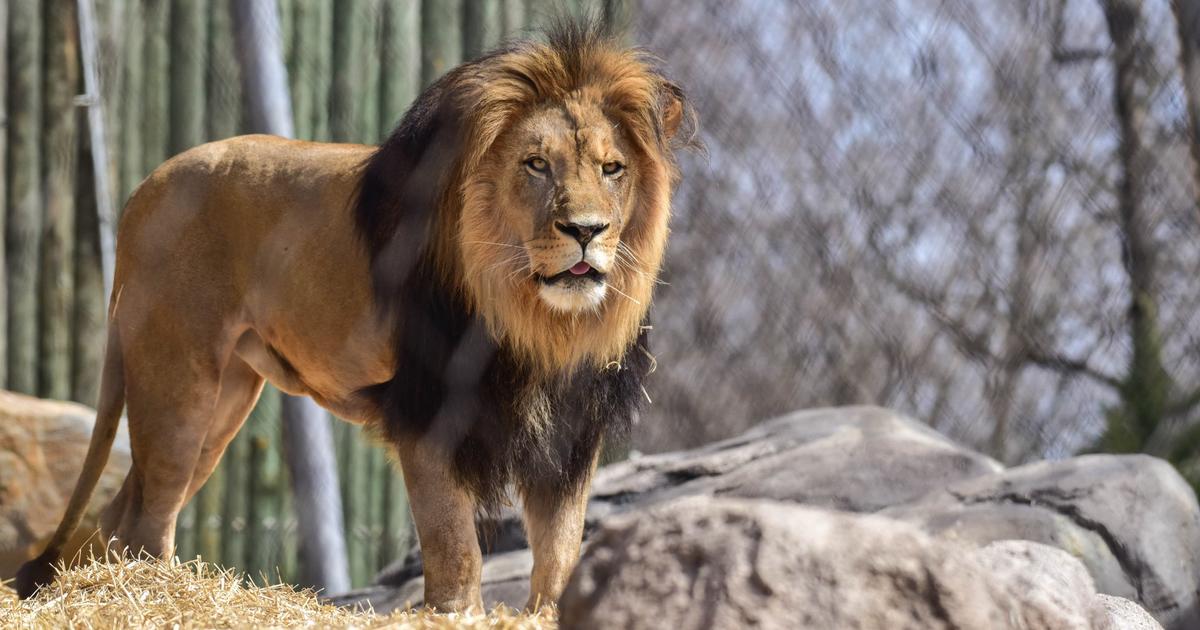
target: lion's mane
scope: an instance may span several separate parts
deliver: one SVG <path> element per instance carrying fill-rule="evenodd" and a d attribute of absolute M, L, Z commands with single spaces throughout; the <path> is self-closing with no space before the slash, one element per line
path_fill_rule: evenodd
<path fill-rule="evenodd" d="M 641 381 L 654 363 L 647 345 L 647 312 L 666 244 L 666 216 L 678 174 L 672 137 L 691 140 L 694 120 L 677 87 L 665 80 L 643 53 L 624 47 L 592 23 L 562 22 L 550 30 L 545 42 L 518 42 L 455 69 L 427 89 L 366 164 L 354 209 L 357 226 L 371 257 L 376 305 L 395 320 L 395 376 L 370 392 L 382 407 L 384 420 L 376 430 L 392 441 L 422 439 L 441 446 L 462 482 L 487 509 L 497 506 L 509 481 L 515 482 L 527 498 L 547 498 L 579 488 L 603 440 L 625 436 L 645 396 Z M 608 280 L 629 299 L 607 299 L 596 316 L 574 317 L 551 313 L 530 293 L 496 294 L 496 287 L 482 286 L 464 262 L 464 244 L 458 236 L 463 221 L 482 221 L 492 193 L 471 178 L 500 134 L 523 114 L 540 105 L 570 96 L 593 99 L 626 130 L 633 143 L 640 175 L 634 213 L 662 219 L 631 223 L 622 238 L 635 255 L 638 267 L 614 271 Z M 686 128 L 672 135 L 666 125 Z"/>

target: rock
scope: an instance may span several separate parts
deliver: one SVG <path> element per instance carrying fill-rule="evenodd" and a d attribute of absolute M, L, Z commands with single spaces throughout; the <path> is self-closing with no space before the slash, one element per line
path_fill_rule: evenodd
<path fill-rule="evenodd" d="M 1083 563 L 1098 591 L 1138 602 L 1170 629 L 1199 628 L 1197 594 L 1200 590 L 1200 510 L 1191 489 L 1167 463 L 1145 456 L 1088 456 L 1005 469 L 990 458 L 960 447 L 924 425 L 873 406 L 797 412 L 763 424 L 738 437 L 690 451 L 644 456 L 599 470 L 588 509 L 587 533 L 589 537 L 609 518 L 641 514 L 682 497 L 766 499 L 859 513 L 871 512 L 907 522 L 933 537 L 962 545 L 963 554 L 998 541 L 1025 540 L 1057 547 Z M 485 558 L 485 575 L 492 563 L 509 564 L 507 552 L 523 549 L 526 543 L 516 510 L 503 512 L 483 547 L 500 555 Z M 396 601 L 396 592 L 421 594 L 414 581 L 421 573 L 418 555 L 392 567 L 380 580 L 394 586 L 360 594 L 373 602 Z M 493 600 L 521 604 L 522 596 L 496 595 Z M 511 593 L 524 592 L 526 572 L 519 588 L 501 579 Z"/>
<path fill-rule="evenodd" d="M 1107 619 L 1086 569 L 1064 552 L 1028 543 L 1009 543 L 973 551 L 958 544 L 931 537 L 911 525 L 882 517 L 832 512 L 767 501 L 732 499 L 688 498 L 606 520 L 594 536 L 559 605 L 563 627 L 612 628 L 839 628 L 1042 628 L 1087 630 Z"/>
<path fill-rule="evenodd" d="M 883 514 L 918 524 L 928 532 L 981 546 L 995 540 L 1020 538 L 1054 545 L 1083 560 L 1101 592 L 1138 601 L 1167 628 L 1199 628 L 1200 622 L 1200 511 L 1193 490 L 1167 462 L 1147 456 L 1090 455 L 1059 461 L 1033 463 L 994 475 L 957 482 L 912 504 L 885 510 Z"/>
<path fill-rule="evenodd" d="M 712 496 L 774 499 L 855 512 L 870 512 L 911 501 L 950 482 L 999 472 L 1003 466 L 985 456 L 962 448 L 925 425 L 880 407 L 861 406 L 796 412 L 762 424 L 737 437 L 694 450 L 654 455 L 614 464 L 600 471 L 594 483 L 589 514 L 592 521 L 609 514 L 682 496 Z"/>
<path fill-rule="evenodd" d="M 1137 604 L 1126 599 L 1104 594 L 1099 594 L 1096 599 L 1104 611 L 1105 617 L 1104 622 L 1097 626 L 1097 630 L 1162 630 L 1162 626 L 1147 612 Z"/>
<path fill-rule="evenodd" d="M 12 577 L 23 562 L 36 556 L 57 526 L 76 482 L 89 442 L 96 413 L 87 407 L 73 403 L 43 400 L 0 390 L 0 498 L 0 580 Z M 120 487 L 131 461 L 127 434 L 122 427 L 85 519 L 65 556 L 70 558 L 95 530 L 100 510 Z"/>
<path fill-rule="evenodd" d="M 490 608 L 501 603 L 517 609 L 524 606 L 529 596 L 529 577 L 532 567 L 532 553 L 527 549 L 488 556 L 484 566 L 482 578 L 482 597 L 486 606 Z M 385 584 L 380 584 L 327 598 L 329 603 L 341 606 L 369 605 L 379 614 L 423 605 L 423 577 L 419 576 L 405 581 L 398 587 Z"/>
<path fill-rule="evenodd" d="M 970 553 L 970 557 L 982 567 L 989 578 L 1002 580 L 1015 589 L 1023 603 L 1020 610 L 1023 628 L 1075 628 L 1086 630 L 1097 626 L 1108 617 L 1099 602 L 1093 582 L 1086 568 L 1075 558 L 1062 550 L 1032 542 L 1012 540 L 993 543 Z"/>

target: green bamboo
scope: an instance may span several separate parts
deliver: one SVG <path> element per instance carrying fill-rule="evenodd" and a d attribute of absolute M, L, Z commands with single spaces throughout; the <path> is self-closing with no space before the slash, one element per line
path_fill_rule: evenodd
<path fill-rule="evenodd" d="M 219 465 L 194 499 L 196 520 L 195 551 L 208 562 L 221 563 L 225 562 L 221 538 L 223 515 L 225 485 L 224 480 L 225 471 Z"/>
<path fill-rule="evenodd" d="M 282 582 L 290 584 L 298 584 L 301 578 L 299 568 L 298 530 L 294 505 L 294 493 L 287 489 L 292 487 L 289 480 L 288 485 L 282 493 L 280 532 L 280 544 L 278 566 L 278 571 Z"/>
<path fill-rule="evenodd" d="M 464 6 L 462 29 L 463 29 L 463 53 L 464 59 L 474 59 L 493 47 L 499 42 L 503 29 L 503 20 L 501 0 L 468 0 Z"/>
<path fill-rule="evenodd" d="M 0 121 L 8 121 L 8 38 L 9 8 L 7 2 L 0 2 Z M 0 237 L 0 387 L 5 387 L 7 374 L 6 364 L 7 348 L 7 318 L 6 309 L 7 301 L 4 238 Z M 8 205 L 7 134 L 0 132 L 0 236 L 4 235 Z"/>
<path fill-rule="evenodd" d="M 395 127 L 403 113 L 416 97 L 421 83 L 420 47 L 421 43 L 419 4 L 416 0 L 385 0 L 382 17 L 380 95 L 379 128 L 382 134 Z"/>
<path fill-rule="evenodd" d="M 313 6 L 316 12 L 315 38 L 309 45 L 313 52 L 313 66 L 311 84 L 307 89 L 312 95 L 311 128 L 312 140 L 327 141 L 331 139 L 330 118 L 330 104 L 332 77 L 331 73 L 333 49 L 333 7 L 332 0 L 310 0 L 309 4 Z"/>
<path fill-rule="evenodd" d="M 171 4 L 169 0 L 146 0 L 144 29 L 145 34 L 143 80 L 142 91 L 138 96 L 143 102 L 142 118 L 134 123 L 142 127 L 142 177 L 156 168 L 167 158 L 170 139 L 170 48 L 169 41 Z"/>
<path fill-rule="evenodd" d="M 370 508 L 371 498 L 369 492 L 370 463 L 369 446 L 358 427 L 354 427 L 352 438 L 350 442 L 349 494 L 342 497 L 348 506 L 349 524 L 347 528 L 347 550 L 352 583 L 356 586 L 368 584 L 372 576 L 371 569 L 369 537 L 370 533 Z"/>
<path fill-rule="evenodd" d="M 502 38 L 511 38 L 517 35 L 527 27 L 527 19 L 528 15 L 527 6 L 527 0 L 502 0 L 501 7 L 501 21 L 504 31 Z"/>
<path fill-rule="evenodd" d="M 37 274 L 42 208 L 41 137 L 42 87 L 42 19 L 40 2 L 17 2 L 10 4 L 8 57 L 10 66 L 8 136 L 8 205 L 5 229 L 7 273 L 7 384 L 9 389 L 28 394 L 36 394 L 38 340 L 37 333 Z"/>
<path fill-rule="evenodd" d="M 423 0 L 421 10 L 422 38 L 422 84 L 428 86 L 460 62 L 463 49 L 463 41 L 461 25 L 463 11 L 462 0 Z"/>
<path fill-rule="evenodd" d="M 331 136 L 333 140 L 341 142 L 356 141 L 361 128 L 360 121 L 362 110 L 359 104 L 363 89 L 364 77 L 362 60 L 366 44 L 362 35 L 368 30 L 360 21 L 368 14 L 361 7 L 367 0 L 346 0 L 337 4 L 333 22 L 333 82 L 330 100 Z"/>
<path fill-rule="evenodd" d="M 533 28 L 543 28 L 547 25 L 556 17 L 569 9 L 565 3 L 557 0 L 528 0 L 526 20 L 528 25 Z"/>
<path fill-rule="evenodd" d="M 399 466 L 389 461 L 388 473 L 385 479 L 385 494 L 386 506 L 383 556 L 386 563 L 401 557 L 406 554 L 413 539 L 413 529 L 407 493 Z"/>
<path fill-rule="evenodd" d="M 189 501 L 181 510 L 177 517 L 175 537 L 175 553 L 178 558 L 184 561 L 193 560 L 196 555 L 195 537 L 196 521 L 196 506 L 194 501 Z"/>
<path fill-rule="evenodd" d="M 314 2 L 298 2 L 294 9 L 287 57 L 295 136 L 302 139 L 313 139 L 313 117 L 314 101 L 324 96 L 313 89 L 313 80 L 318 52 L 318 39 L 320 35 L 320 7 Z"/>
<path fill-rule="evenodd" d="M 170 98 L 169 153 L 173 155 L 202 143 L 205 138 L 205 81 L 207 58 L 208 0 L 174 0 L 170 13 Z"/>
<path fill-rule="evenodd" d="M 77 146 L 77 115 L 74 99 L 79 87 L 79 57 L 75 7 L 74 0 L 46 0 L 43 5 L 44 12 L 43 152 L 44 199 L 39 285 L 38 396 L 62 400 L 71 396 L 71 368 L 72 304 L 74 279 L 75 189 Z"/>
<path fill-rule="evenodd" d="M 241 100 L 241 71 L 236 55 L 232 16 L 230 2 L 235 0 L 214 0 L 209 6 L 207 89 L 207 102 L 205 108 L 207 138 L 213 140 L 231 137 L 238 134 L 242 115 Z"/>
<path fill-rule="evenodd" d="M 246 542 L 244 566 L 249 576 L 255 580 L 276 579 L 280 545 L 280 525 L 282 514 L 282 497 L 286 489 L 285 469 L 280 452 L 280 393 L 272 387 L 267 387 L 243 430 L 249 437 L 249 485 L 248 536 Z"/>
<path fill-rule="evenodd" d="M 141 2 L 130 2 L 127 7 L 126 23 L 123 29 L 123 82 L 120 101 L 119 157 L 119 177 L 118 194 L 120 201 L 116 207 L 122 210 L 125 202 L 146 173 L 142 135 L 144 86 L 146 62 L 144 58 L 145 44 L 145 15 Z"/>
<path fill-rule="evenodd" d="M 86 175 L 92 173 L 92 159 L 89 135 L 81 133 L 78 148 L 78 173 L 85 174 L 76 178 L 76 203 L 74 281 L 72 377 L 71 400 L 94 406 L 97 402 L 99 379 L 106 334 L 106 314 L 100 263 L 99 237 L 94 184 L 94 179 Z"/>
<path fill-rule="evenodd" d="M 358 128 L 355 141 L 365 143 L 376 143 L 380 141 L 379 111 L 380 99 L 380 45 L 382 9 L 380 0 L 365 0 L 355 7 L 364 14 L 358 20 L 361 30 L 360 35 L 365 43 L 361 59 L 362 91 L 358 99 L 360 110 L 357 115 Z"/>
<path fill-rule="evenodd" d="M 370 508 L 368 520 L 370 527 L 370 535 L 368 541 L 368 570 L 370 575 L 375 576 L 388 560 L 383 556 L 387 546 L 385 540 L 387 520 L 387 479 L 389 472 L 385 452 L 377 445 L 372 445 L 370 449 L 369 468 L 369 490 Z"/>
<path fill-rule="evenodd" d="M 250 443 L 252 439 L 248 427 L 244 428 L 230 444 L 220 466 L 224 479 L 225 489 L 223 499 L 221 530 L 221 556 L 223 565 L 245 568 L 246 548 L 246 541 L 249 534 L 248 527 L 250 492 Z M 247 425 L 254 421 L 254 413 L 260 413 L 264 403 L 260 403 L 247 421 Z"/>

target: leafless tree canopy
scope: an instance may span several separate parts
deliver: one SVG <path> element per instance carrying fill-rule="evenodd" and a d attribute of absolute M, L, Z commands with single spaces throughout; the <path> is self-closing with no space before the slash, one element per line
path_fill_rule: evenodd
<path fill-rule="evenodd" d="M 639 426 L 635 448 L 657 450 L 727 437 L 762 419 L 796 408 L 859 403 L 890 405 L 1011 463 L 1092 448 L 1151 451 L 1183 463 L 1194 453 L 1199 378 L 1200 224 L 1190 150 L 1189 95 L 1183 79 L 1179 32 L 1186 32 L 1167 0 L 1040 0 L 1016 2 L 824 0 L 797 2 L 648 0 L 641 4 L 635 38 L 656 52 L 696 101 L 709 154 L 689 156 L 653 325 L 659 368 L 650 388 L 655 404 Z"/>

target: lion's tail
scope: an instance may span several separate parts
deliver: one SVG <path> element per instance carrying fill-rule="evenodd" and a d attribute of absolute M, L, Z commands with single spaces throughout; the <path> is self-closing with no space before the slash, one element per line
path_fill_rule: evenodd
<path fill-rule="evenodd" d="M 82 469 L 62 520 L 41 555 L 23 565 L 18 572 L 15 586 L 21 599 L 29 598 L 42 586 L 49 583 L 54 578 L 54 564 L 59 560 L 62 550 L 77 529 L 108 460 L 119 425 L 125 401 L 125 383 L 122 353 L 116 323 L 110 322 L 100 386 L 100 393 L 96 421 Z"/>

